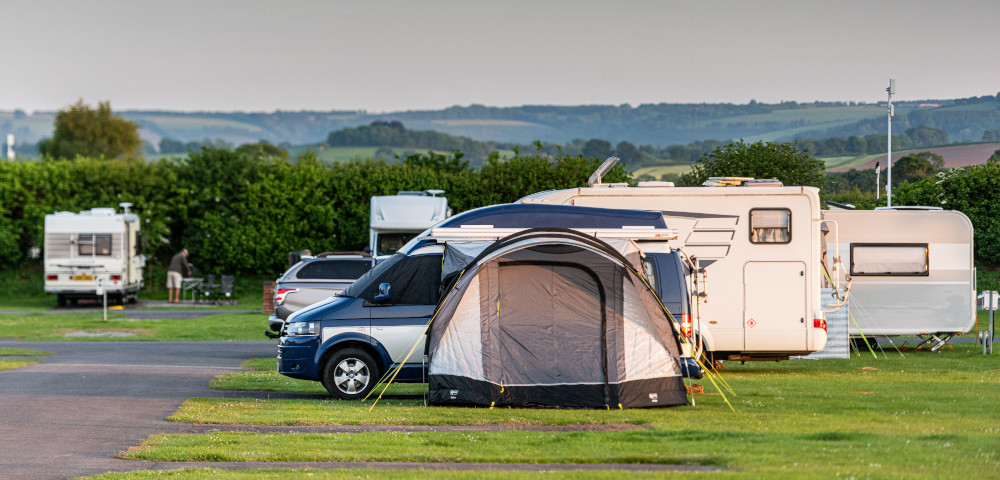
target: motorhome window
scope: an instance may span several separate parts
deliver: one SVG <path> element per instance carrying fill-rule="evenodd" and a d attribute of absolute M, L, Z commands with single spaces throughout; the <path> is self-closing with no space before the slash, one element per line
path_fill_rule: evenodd
<path fill-rule="evenodd" d="M 79 234 L 77 242 L 79 255 L 111 255 L 112 236 L 109 234 L 105 235 L 89 234 Z"/>
<path fill-rule="evenodd" d="M 756 244 L 789 244 L 791 240 L 790 219 L 791 214 L 789 209 L 754 209 L 750 211 L 750 242 Z"/>
<path fill-rule="evenodd" d="M 925 276 L 929 275 L 928 252 L 928 244 L 851 244 L 851 274 L 861 276 Z"/>
<path fill-rule="evenodd" d="M 400 250 L 404 245 L 417 235 L 416 233 L 379 233 L 376 248 L 376 255 L 382 255 L 393 254 Z"/>
<path fill-rule="evenodd" d="M 372 263 L 370 260 L 316 260 L 305 265 L 297 272 L 296 277 L 299 279 L 338 279 L 353 280 L 358 278 L 371 269 Z"/>

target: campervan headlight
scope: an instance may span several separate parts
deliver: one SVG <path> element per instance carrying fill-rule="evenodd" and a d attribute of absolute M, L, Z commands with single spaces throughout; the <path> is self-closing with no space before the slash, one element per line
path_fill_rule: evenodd
<path fill-rule="evenodd" d="M 318 330 L 316 322 L 293 322 L 287 328 L 287 334 L 290 336 L 313 336 L 317 335 Z"/>

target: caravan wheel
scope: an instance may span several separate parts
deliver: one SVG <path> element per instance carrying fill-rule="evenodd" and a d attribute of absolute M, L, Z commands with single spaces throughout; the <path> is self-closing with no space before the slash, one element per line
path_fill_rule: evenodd
<path fill-rule="evenodd" d="M 359 349 L 349 348 L 338 352 L 331 356 L 325 365 L 322 378 L 322 383 L 332 396 L 342 399 L 351 400 L 364 398 L 374 387 L 380 378 L 377 364 L 369 354 Z"/>

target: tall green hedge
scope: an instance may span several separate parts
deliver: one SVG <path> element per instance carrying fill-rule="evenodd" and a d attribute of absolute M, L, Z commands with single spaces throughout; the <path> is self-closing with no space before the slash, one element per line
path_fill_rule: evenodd
<path fill-rule="evenodd" d="M 900 205 L 914 205 L 937 206 L 947 209 L 963 211 L 970 219 L 974 227 L 974 248 L 977 264 L 988 267 L 1000 267 L 1000 204 L 1000 162 L 992 160 L 986 164 L 954 169 L 942 172 L 933 177 L 912 183 L 902 183 L 893 193 L 894 203 Z"/>
<path fill-rule="evenodd" d="M 27 253 L 32 246 L 42 246 L 44 215 L 58 211 L 78 211 L 96 207 L 116 207 L 119 202 L 132 202 L 141 219 L 145 254 L 162 267 L 182 246 L 190 249 L 192 261 L 202 273 L 277 274 L 285 268 L 289 251 L 307 248 L 314 252 L 362 249 L 368 243 L 369 197 L 406 190 L 443 189 L 455 213 L 490 204 L 510 202 L 536 191 L 584 185 L 601 160 L 576 156 L 520 155 L 504 160 L 494 154 L 480 170 L 468 169 L 458 153 L 449 159 L 437 154 L 417 155 L 393 165 L 380 161 L 365 161 L 323 166 L 308 154 L 295 163 L 258 154 L 209 148 L 182 159 L 167 159 L 149 163 L 86 159 L 0 163 L 0 269 L 18 268 L 28 261 Z M 618 166 L 606 178 L 610 181 L 628 181 L 628 174 Z"/>

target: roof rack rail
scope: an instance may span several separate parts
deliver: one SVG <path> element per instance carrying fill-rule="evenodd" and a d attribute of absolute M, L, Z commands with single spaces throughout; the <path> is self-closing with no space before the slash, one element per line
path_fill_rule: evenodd
<path fill-rule="evenodd" d="M 641 226 L 627 226 L 620 228 L 570 228 L 584 234 L 599 238 L 612 239 L 673 240 L 678 239 L 678 230 L 669 228 L 665 229 Z M 528 229 L 529 228 L 495 228 L 491 225 L 467 225 L 457 228 L 433 228 L 430 236 L 440 241 L 455 240 L 497 240 Z"/>

